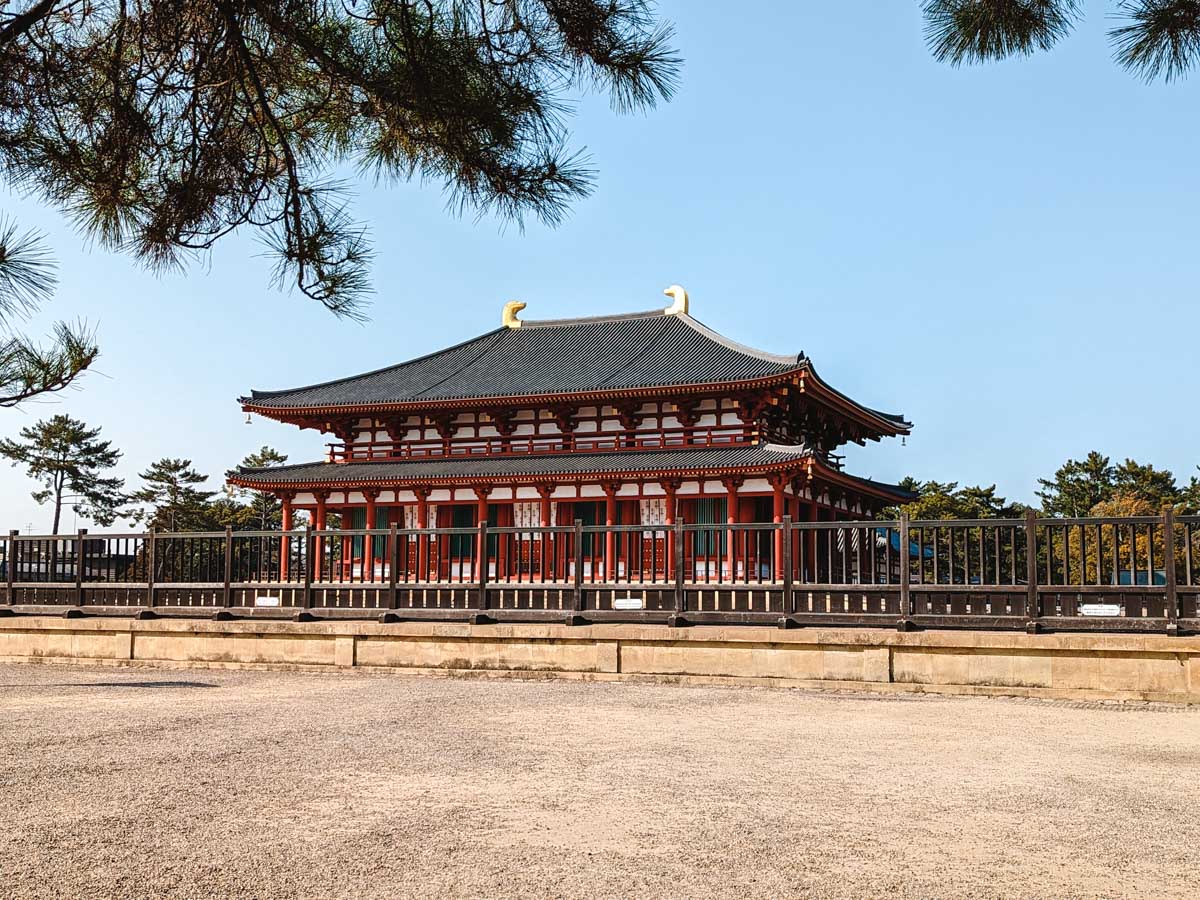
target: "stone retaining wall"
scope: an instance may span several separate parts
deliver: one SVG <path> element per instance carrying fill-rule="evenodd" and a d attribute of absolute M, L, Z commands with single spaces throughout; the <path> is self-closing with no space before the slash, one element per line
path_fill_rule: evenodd
<path fill-rule="evenodd" d="M 512 624 L 231 621 L 16 616 L 0 619 L 0 660 L 23 661 L 336 669 L 454 674 L 544 676 L 604 679 L 644 679 L 938 692 L 1200 703 L 1200 638 L 1147 635 L 1042 634 L 971 632 L 909 632 L 857 629 L 778 629 L 748 626 L 671 628 L 655 625 L 560 625 Z"/>

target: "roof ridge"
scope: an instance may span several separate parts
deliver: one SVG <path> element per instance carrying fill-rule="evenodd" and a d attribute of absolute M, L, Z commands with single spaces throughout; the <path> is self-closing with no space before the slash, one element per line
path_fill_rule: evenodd
<path fill-rule="evenodd" d="M 797 366 L 805 362 L 807 358 L 803 352 L 789 355 L 785 354 L 775 354 L 742 344 L 725 336 L 686 313 L 675 314 L 676 318 L 711 340 L 737 352 L 767 361 L 785 365 Z"/>
<path fill-rule="evenodd" d="M 657 309 L 630 313 L 538 320 L 522 319 L 520 327 L 524 329 L 560 327 L 583 324 L 594 324 L 615 321 L 621 321 L 645 318 L 664 317 L 666 314 L 663 309 Z"/>

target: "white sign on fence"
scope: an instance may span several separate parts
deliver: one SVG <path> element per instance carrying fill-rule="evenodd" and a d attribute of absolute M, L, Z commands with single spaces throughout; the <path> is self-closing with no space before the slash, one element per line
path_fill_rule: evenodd
<path fill-rule="evenodd" d="M 267 596 L 259 595 L 254 598 L 254 605 L 257 607 L 277 607 L 281 606 L 281 598 L 278 596 Z"/>
<path fill-rule="evenodd" d="M 1117 603 L 1097 603 L 1093 602 L 1080 604 L 1079 609 L 1080 614 L 1084 616 L 1116 617 L 1121 615 L 1121 606 Z"/>
<path fill-rule="evenodd" d="M 644 602 L 643 598 L 635 596 L 623 596 L 619 597 L 614 597 L 612 603 L 613 610 L 640 610 L 644 608 Z"/>

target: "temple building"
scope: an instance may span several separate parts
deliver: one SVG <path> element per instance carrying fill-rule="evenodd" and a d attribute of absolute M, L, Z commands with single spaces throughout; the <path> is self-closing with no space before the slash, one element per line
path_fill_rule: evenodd
<path fill-rule="evenodd" d="M 871 518 L 879 509 L 911 498 L 900 488 L 845 473 L 836 452 L 843 444 L 906 435 L 912 426 L 902 417 L 865 407 L 824 382 L 806 355 L 775 355 L 737 344 L 690 317 L 686 291 L 676 285 L 665 292 L 675 301 L 664 310 L 589 318 L 534 321 L 517 318 L 525 303 L 508 303 L 499 328 L 452 347 L 373 372 L 290 390 L 255 391 L 240 400 L 245 411 L 335 437 L 323 461 L 261 469 L 238 469 L 230 483 L 275 494 L 283 501 L 285 529 L 292 527 L 294 510 L 310 510 L 314 529 L 325 529 L 335 511 L 343 528 L 461 528 L 487 521 L 491 526 L 614 525 L 668 526 L 681 519 L 689 524 L 835 520 Z"/>

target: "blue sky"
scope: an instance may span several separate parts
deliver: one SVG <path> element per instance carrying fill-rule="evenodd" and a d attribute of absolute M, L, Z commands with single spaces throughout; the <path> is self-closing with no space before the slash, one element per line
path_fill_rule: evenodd
<path fill-rule="evenodd" d="M 1200 420 L 1195 413 L 1200 166 L 1196 82 L 1146 85 L 1115 67 L 1104 35 L 1110 3 L 1087 3 L 1091 18 L 1051 54 L 959 71 L 933 62 L 923 47 L 919 4 L 762 3 L 753 15 L 733 15 L 728 4 L 663 2 L 686 61 L 675 100 L 647 115 L 615 116 L 602 95 L 579 98 L 573 145 L 586 148 L 599 172 L 597 190 L 558 229 L 450 217 L 437 186 L 359 184 L 354 208 L 376 241 L 375 297 L 368 325 L 339 321 L 309 301 L 271 288 L 268 265 L 252 233 L 227 240 L 204 266 L 157 278 L 125 257 L 85 247 L 59 213 L 0 189 L 0 209 L 45 232 L 61 263 L 61 290 L 31 327 L 44 328 L 55 318 L 85 318 L 98 327 L 104 356 L 80 387 L 57 401 L 2 413 L 1 434 L 62 410 L 95 424 L 126 453 L 119 472 L 129 478 L 163 455 L 190 457 L 217 488 L 223 471 L 260 445 L 272 444 L 298 462 L 321 457 L 324 437 L 260 419 L 247 427 L 235 399 L 249 389 L 290 387 L 369 370 L 443 347 L 498 326 L 503 302 L 524 299 L 527 319 L 615 313 L 665 306 L 661 288 L 678 281 L 690 290 L 693 315 L 732 338 L 775 352 L 807 352 L 825 379 L 870 406 L 905 413 L 916 425 L 904 448 L 897 440 L 848 450 L 848 469 L 877 479 L 922 478 L 997 485 L 1009 497 L 1031 501 L 1037 478 L 1092 449 L 1166 466 L 1184 477 L 1200 462 Z M 0 488 L 7 527 L 44 529 L 50 516 L 28 498 L 32 484 L 17 470 L 1 469 Z"/>

